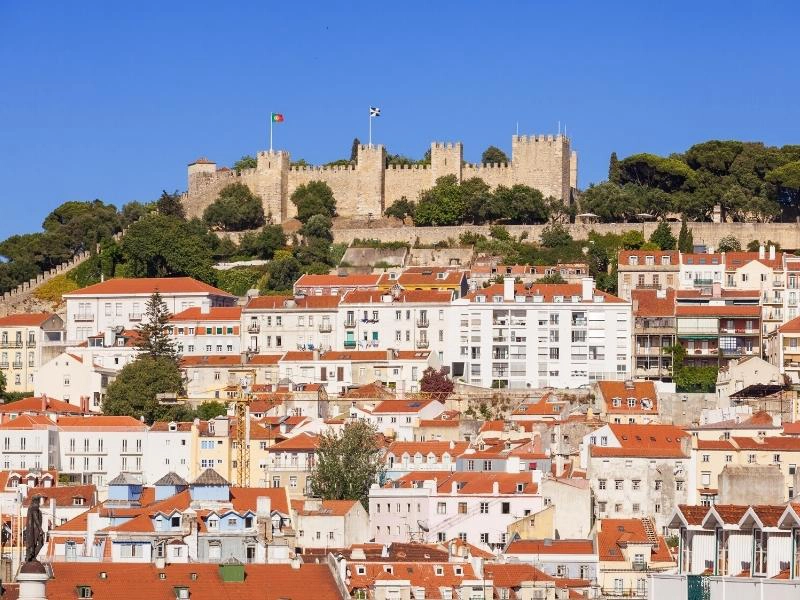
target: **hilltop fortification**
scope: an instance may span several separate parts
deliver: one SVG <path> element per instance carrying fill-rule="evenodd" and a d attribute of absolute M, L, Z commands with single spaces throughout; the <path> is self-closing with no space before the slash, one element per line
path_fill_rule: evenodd
<path fill-rule="evenodd" d="M 343 217 L 378 217 L 395 201 L 403 197 L 416 201 L 420 192 L 433 186 L 437 178 L 453 174 L 459 181 L 478 176 L 492 187 L 524 184 L 540 190 L 544 195 L 570 201 L 571 190 L 577 186 L 577 154 L 571 151 L 569 138 L 562 135 L 516 136 L 512 137 L 512 156 L 510 164 L 468 164 L 463 162 L 463 145 L 459 143 L 431 143 L 431 161 L 429 165 L 386 165 L 386 151 L 383 145 L 359 146 L 356 165 L 336 166 L 291 166 L 288 151 L 260 151 L 257 156 L 257 167 L 239 172 L 225 167 L 218 168 L 216 163 L 202 157 L 188 166 L 188 190 L 183 197 L 188 216 L 201 216 L 206 207 L 215 200 L 223 187 L 232 183 L 243 183 L 262 199 L 265 213 L 271 214 L 276 223 L 295 217 L 295 207 L 289 200 L 296 187 L 314 180 L 325 181 L 332 189 L 337 202 L 337 212 Z"/>

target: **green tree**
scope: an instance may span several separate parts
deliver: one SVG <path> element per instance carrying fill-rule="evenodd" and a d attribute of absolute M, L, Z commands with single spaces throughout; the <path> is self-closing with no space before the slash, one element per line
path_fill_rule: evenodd
<path fill-rule="evenodd" d="M 257 289 L 259 281 L 263 274 L 261 271 L 250 268 L 233 268 L 219 271 L 217 278 L 217 286 L 221 289 L 237 296 L 245 296 L 250 289 Z"/>
<path fill-rule="evenodd" d="M 677 241 L 668 223 L 662 220 L 650 236 L 649 241 L 656 245 L 661 250 L 675 250 L 677 243 Z"/>
<path fill-rule="evenodd" d="M 618 157 L 616 152 L 612 152 L 610 156 L 608 178 L 608 182 L 615 184 L 619 184 L 620 180 L 619 163 Z"/>
<path fill-rule="evenodd" d="M 152 358 L 167 358 L 177 362 L 177 354 L 173 340 L 169 332 L 170 314 L 159 292 L 156 290 L 147 301 L 144 314 L 142 320 L 137 328 L 138 336 L 136 345 L 141 353 Z"/>
<path fill-rule="evenodd" d="M 239 173 L 244 170 L 249 169 L 253 169 L 257 168 L 257 159 L 250 155 L 243 155 L 239 160 L 234 163 L 233 168 Z"/>
<path fill-rule="evenodd" d="M 143 216 L 153 210 L 153 204 L 144 204 L 137 201 L 132 201 L 125 204 L 122 208 L 120 216 L 122 226 L 125 227 L 136 221 Z"/>
<path fill-rule="evenodd" d="M 721 238 L 718 245 L 717 250 L 719 252 L 724 252 L 741 251 L 741 244 L 735 236 L 731 235 L 728 235 Z"/>
<path fill-rule="evenodd" d="M 144 417 L 146 422 L 151 423 L 157 420 L 170 420 L 188 412 L 181 406 L 160 405 L 157 398 L 157 394 L 173 394 L 180 395 L 182 391 L 182 377 L 177 363 L 170 357 L 154 357 L 144 354 L 124 367 L 113 382 L 109 384 L 102 406 L 103 413 L 107 415 L 127 415 L 135 418 Z"/>
<path fill-rule="evenodd" d="M 526 185 L 516 184 L 510 188 L 500 185 L 494 192 L 495 204 L 499 207 L 498 214 L 495 218 L 503 218 L 511 223 L 523 224 L 546 223 L 549 218 L 549 212 L 547 204 L 541 192 Z"/>
<path fill-rule="evenodd" d="M 486 148 L 482 154 L 481 161 L 484 164 L 506 164 L 510 162 L 506 154 L 500 149 L 492 145 Z"/>
<path fill-rule="evenodd" d="M 267 267 L 267 277 L 264 290 L 268 292 L 284 292 L 291 291 L 294 283 L 301 275 L 301 264 L 295 257 L 290 254 L 279 251 Z"/>
<path fill-rule="evenodd" d="M 299 233 L 304 236 L 307 240 L 314 238 L 324 240 L 329 244 L 333 242 L 332 222 L 330 218 L 323 214 L 317 214 L 309 218 L 300 229 Z"/>
<path fill-rule="evenodd" d="M 167 193 L 164 189 L 161 196 L 156 202 L 156 210 L 162 215 L 174 217 L 178 219 L 185 220 L 186 216 L 180 193 L 177 191 L 171 194 Z"/>
<path fill-rule="evenodd" d="M 218 240 L 213 234 L 209 234 L 204 225 L 198 221 L 185 222 L 175 218 L 154 213 L 143 216 L 138 222 L 131 225 L 122 241 L 121 250 L 124 258 L 126 275 L 132 277 L 149 277 L 190 276 L 212 284 L 215 283 L 216 277 L 213 267 L 212 249 Z"/>
<path fill-rule="evenodd" d="M 253 194 L 245 184 L 235 183 L 226 186 L 221 190 L 217 199 L 204 210 L 203 219 L 209 226 L 228 231 L 241 231 L 258 228 L 265 224 L 265 217 L 261 199 Z"/>
<path fill-rule="evenodd" d="M 460 224 L 465 214 L 465 203 L 462 192 L 454 174 L 438 178 L 433 188 L 420 193 L 419 201 L 415 211 L 415 224 L 419 226 L 443 226 Z"/>
<path fill-rule="evenodd" d="M 359 138 L 355 137 L 351 145 L 350 162 L 357 165 L 358 155 L 358 150 L 361 143 Z"/>
<path fill-rule="evenodd" d="M 304 223 L 309 220 L 312 216 L 319 214 L 332 218 L 336 215 L 336 201 L 332 191 L 328 184 L 322 181 L 311 181 L 307 184 L 302 184 L 292 193 L 291 200 L 297 209 L 297 219 Z"/>
<path fill-rule="evenodd" d="M 410 216 L 413 220 L 415 208 L 415 203 L 408 200 L 404 195 L 386 209 L 384 214 L 388 217 L 394 217 L 402 220 Z"/>
<path fill-rule="evenodd" d="M 370 485 L 381 481 L 384 471 L 384 465 L 377 439 L 377 432 L 370 424 L 363 420 L 356 420 L 346 424 L 338 433 L 332 430 L 320 435 L 315 462 L 310 477 L 312 495 L 327 500 L 359 500 L 366 508 L 368 505 Z"/>
<path fill-rule="evenodd" d="M 635 250 L 639 249 L 644 245 L 645 241 L 643 233 L 638 230 L 629 230 L 624 232 L 621 239 L 622 247 L 627 250 Z"/>
<path fill-rule="evenodd" d="M 582 193 L 581 202 L 583 210 L 596 215 L 604 222 L 623 222 L 632 218 L 639 210 L 638 204 L 632 204 L 630 195 L 624 193 L 623 188 L 614 183 L 606 182 L 596 185 L 591 185 Z"/>
<path fill-rule="evenodd" d="M 683 253 L 690 253 L 694 252 L 694 248 L 693 235 L 691 229 L 688 228 L 685 217 L 682 221 L 681 227 L 678 238 L 678 250 Z"/>
<path fill-rule="evenodd" d="M 286 246 L 286 236 L 281 225 L 266 225 L 257 233 L 249 232 L 242 236 L 239 246 L 239 250 L 242 254 L 256 258 L 269 260 L 273 257 L 276 251 Z"/>
<path fill-rule="evenodd" d="M 0 370 L 0 398 L 5 398 L 6 381 L 4 373 Z"/>
<path fill-rule="evenodd" d="M 197 417 L 202 420 L 209 420 L 219 416 L 225 415 L 227 412 L 227 407 L 225 403 L 218 401 L 207 401 L 200 404 L 197 409 Z"/>
<path fill-rule="evenodd" d="M 565 284 L 566 280 L 558 273 L 551 273 L 553 274 L 546 275 L 536 280 L 536 283 L 541 284 Z"/>
<path fill-rule="evenodd" d="M 557 248 L 567 246 L 573 243 L 573 239 L 568 230 L 561 223 L 553 223 L 546 226 L 542 231 L 540 238 L 541 245 L 547 248 Z"/>
<path fill-rule="evenodd" d="M 684 185 L 693 181 L 694 173 L 687 164 L 676 158 L 665 158 L 652 154 L 642 153 L 630 156 L 619 162 L 620 184 L 632 183 L 649 187 L 655 187 L 669 193 L 681 189 Z"/>
<path fill-rule="evenodd" d="M 778 187 L 778 197 L 781 204 L 792 208 L 796 211 L 800 205 L 800 159 L 783 165 L 767 173 L 765 179 Z"/>

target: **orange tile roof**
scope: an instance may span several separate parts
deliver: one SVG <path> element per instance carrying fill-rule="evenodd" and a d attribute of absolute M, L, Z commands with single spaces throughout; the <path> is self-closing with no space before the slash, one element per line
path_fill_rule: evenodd
<path fill-rule="evenodd" d="M 378 381 L 374 382 L 350 389 L 341 395 L 342 398 L 353 399 L 375 399 L 380 398 L 389 399 L 394 398 L 394 392 L 384 386 Z"/>
<path fill-rule="evenodd" d="M 704 301 L 708 301 L 715 298 L 739 298 L 758 299 L 760 296 L 760 290 L 733 290 L 724 288 L 719 290 L 719 296 L 711 296 L 699 289 L 685 290 L 678 290 L 676 291 L 678 301 L 682 300 L 699 299 Z"/>
<path fill-rule="evenodd" d="M 515 296 L 530 297 L 540 295 L 545 303 L 552 303 L 555 296 L 562 296 L 566 302 L 571 302 L 571 298 L 576 296 L 580 298 L 579 302 L 592 303 L 594 299 L 582 300 L 582 284 L 545 284 L 535 283 L 529 287 L 523 284 L 515 284 Z M 504 288 L 503 284 L 494 284 L 488 287 L 470 292 L 463 297 L 472 301 L 479 295 L 485 296 L 490 301 L 495 296 L 503 296 Z M 592 295 L 603 297 L 605 303 L 624 303 L 622 299 L 597 289 L 593 289 Z"/>
<path fill-rule="evenodd" d="M 725 524 L 734 524 L 739 522 L 749 507 L 741 505 L 731 505 L 715 504 L 710 507 L 709 512 L 713 511 Z"/>
<path fill-rule="evenodd" d="M 794 422 L 788 422 L 783 424 L 783 435 L 800 435 L 800 421 L 796 421 Z"/>
<path fill-rule="evenodd" d="M 750 262 L 755 261 L 759 262 L 773 269 L 781 268 L 783 263 L 783 252 L 776 252 L 774 260 L 769 258 L 769 251 L 765 252 L 765 258 L 759 258 L 759 251 L 752 252 L 738 251 L 727 252 L 725 258 L 726 270 L 733 270 L 745 265 Z"/>
<path fill-rule="evenodd" d="M 41 471 L 37 470 L 15 469 L 9 469 L 11 470 L 0 471 L 0 489 L 7 487 L 8 480 L 11 474 L 17 475 L 22 483 L 26 483 L 29 474 L 40 480 L 40 486 L 46 475 L 49 475 L 49 479 L 54 486 L 57 481 L 58 473 L 56 470 L 49 470 Z M 28 489 L 34 490 L 39 489 L 40 488 L 35 486 Z"/>
<path fill-rule="evenodd" d="M 303 274 L 294 284 L 295 289 L 301 288 L 322 287 L 334 287 L 338 288 L 357 287 L 373 287 L 377 286 L 381 276 L 380 274 L 357 274 L 335 275 L 313 274 Z"/>
<path fill-rule="evenodd" d="M 594 545 L 592 540 L 574 539 L 554 539 L 552 540 L 515 540 L 511 542 L 505 552 L 507 554 L 577 554 L 590 555 L 594 554 Z"/>
<path fill-rule="evenodd" d="M 373 414 L 403 413 L 417 413 L 432 403 L 438 401 L 421 399 L 390 399 L 379 402 L 370 412 Z"/>
<path fill-rule="evenodd" d="M 30 489 L 26 498 L 23 503 L 24 506 L 29 506 L 31 501 L 34 496 L 39 496 L 43 498 L 41 502 L 42 506 L 48 506 L 51 500 L 55 500 L 56 506 L 63 507 L 75 507 L 74 499 L 82 499 L 84 505 L 87 509 L 92 507 L 95 503 L 96 499 L 96 486 L 92 484 L 87 485 L 40 487 L 36 487 Z"/>
<path fill-rule="evenodd" d="M 377 581 L 408 580 L 413 588 L 425 588 L 425 598 L 442 598 L 440 588 L 444 587 L 451 588 L 460 586 L 463 580 L 473 580 L 477 578 L 470 563 L 450 563 L 445 560 L 440 563 L 429 561 L 419 562 L 393 561 L 367 562 L 351 560 L 348 565 L 351 572 L 349 586 L 350 591 L 369 588 Z M 392 568 L 393 573 L 387 573 L 386 567 Z M 441 575 L 436 574 L 439 568 Z M 358 573 L 363 569 L 363 574 Z"/>
<path fill-rule="evenodd" d="M 251 357 L 247 364 L 256 365 L 260 365 L 264 366 L 273 365 L 277 365 L 280 360 L 282 356 L 281 354 L 273 354 L 269 355 L 263 354 L 259 354 Z"/>
<path fill-rule="evenodd" d="M 389 361 L 386 350 L 367 350 L 337 351 L 333 350 L 320 354 L 319 360 L 341 361 L 364 362 Z M 392 360 L 418 360 L 427 361 L 431 351 L 400 350 L 395 352 L 395 356 Z M 314 353 L 311 351 L 287 351 L 280 361 L 309 361 L 314 360 Z"/>
<path fill-rule="evenodd" d="M 648 457 L 683 458 L 687 456 L 682 449 L 681 440 L 690 436 L 682 429 L 672 425 L 650 424 L 645 425 L 627 424 L 609 424 L 609 427 L 621 446 L 620 448 L 591 445 L 590 450 L 591 456 L 604 457 Z"/>
<path fill-rule="evenodd" d="M 761 438 L 741 437 L 731 436 L 731 440 L 742 450 L 786 451 L 800 451 L 800 438 L 779 436 L 769 436 Z"/>
<path fill-rule="evenodd" d="M 631 296 L 634 303 L 636 317 L 667 317 L 675 315 L 675 290 L 671 288 L 665 291 L 663 297 L 659 297 L 658 290 L 644 289 L 636 289 L 631 291 Z"/>
<path fill-rule="evenodd" d="M 147 426 L 139 420 L 129 416 L 119 416 L 94 415 L 83 417 L 59 417 L 57 425 L 62 430 L 72 430 L 79 431 L 83 430 L 104 429 L 111 431 L 147 431 Z"/>
<path fill-rule="evenodd" d="M 65 299 L 74 296 L 99 295 L 132 295 L 145 294 L 149 295 L 157 291 L 161 294 L 207 294 L 235 298 L 232 294 L 190 277 L 176 277 L 172 278 L 122 278 L 112 279 L 64 294 Z"/>
<path fill-rule="evenodd" d="M 620 267 L 635 266 L 639 267 L 650 266 L 662 266 L 661 261 L 663 256 L 669 257 L 669 265 L 677 266 L 679 261 L 679 252 L 675 250 L 662 251 L 660 250 L 620 250 L 618 256 L 618 263 Z M 644 259 L 649 256 L 654 257 L 655 265 L 644 265 Z M 629 265 L 629 258 L 633 256 L 637 257 L 639 260 L 637 265 Z"/>
<path fill-rule="evenodd" d="M 786 505 L 771 506 L 773 505 L 754 505 L 749 508 L 758 518 L 764 527 L 777 527 L 781 516 L 782 516 L 786 509 Z"/>
<path fill-rule="evenodd" d="M 268 452 L 301 451 L 315 451 L 319 444 L 319 436 L 308 433 L 301 433 L 275 444 L 268 448 Z"/>
<path fill-rule="evenodd" d="M 677 305 L 676 310 L 676 316 L 697 316 L 744 317 L 759 318 L 761 314 L 761 307 L 757 305 Z"/>
<path fill-rule="evenodd" d="M 628 544 L 644 544 L 653 543 L 653 539 L 648 536 L 642 519 L 602 519 L 599 523 L 597 535 L 598 554 L 601 561 L 625 561 L 623 550 Z M 651 553 L 650 562 L 674 562 L 662 536 L 656 536 L 655 547 Z M 629 561 L 634 557 L 628 557 Z"/>
<path fill-rule="evenodd" d="M 207 313 L 203 313 L 201 307 L 192 307 L 175 314 L 171 316 L 170 321 L 176 322 L 179 321 L 234 321 L 239 322 L 241 317 L 241 307 L 235 306 L 231 307 L 210 307 Z"/>
<path fill-rule="evenodd" d="M 723 265 L 722 254 L 718 253 L 683 253 L 680 255 L 683 264 L 696 266 L 707 265 Z"/>
<path fill-rule="evenodd" d="M 709 440 L 697 439 L 697 450 L 735 450 L 736 446 L 729 440 Z"/>
<path fill-rule="evenodd" d="M 688 525 L 701 525 L 708 512 L 708 507 L 702 506 L 681 504 L 677 508 L 683 516 Z"/>
<path fill-rule="evenodd" d="M 658 415 L 658 399 L 654 381 L 638 381 L 630 382 L 605 380 L 596 383 L 605 403 L 606 413 L 635 413 Z M 614 398 L 620 398 L 620 406 L 613 406 Z M 629 398 L 635 399 L 635 405 L 631 408 L 628 403 Z M 643 400 L 649 401 L 649 408 L 644 408 Z"/>
<path fill-rule="evenodd" d="M 255 511 L 257 507 L 257 501 L 259 497 L 268 497 L 270 501 L 271 510 L 277 511 L 283 515 L 290 516 L 288 490 L 282 487 L 278 488 L 266 488 L 252 487 L 248 488 L 240 487 L 230 487 L 231 501 L 234 509 L 240 512 L 247 510 L 251 510 Z"/>
<path fill-rule="evenodd" d="M 395 298 L 389 291 L 371 290 L 353 290 L 348 292 L 341 300 L 341 304 L 358 304 L 369 303 L 382 304 L 384 295 L 393 299 L 387 304 L 420 303 L 432 303 L 449 304 L 453 297 L 453 291 L 437 290 L 408 290 L 401 290 Z"/>
<path fill-rule="evenodd" d="M 9 315 L 4 317 L 0 317 L 0 327 L 10 327 L 29 326 L 33 327 L 40 326 L 45 322 L 56 315 L 54 313 L 42 312 L 40 313 L 29 313 Z"/>
<path fill-rule="evenodd" d="M 489 562 L 484 565 L 484 576 L 486 580 L 491 580 L 495 588 L 517 588 L 524 582 L 537 581 L 535 582 L 555 581 L 555 578 L 538 569 L 531 564 L 517 563 L 518 564 L 502 563 L 495 563 Z"/>
<path fill-rule="evenodd" d="M 295 600 L 313 600 L 342 597 L 327 564 L 303 564 L 298 570 L 287 564 L 244 564 L 245 577 L 243 582 L 222 582 L 217 564 L 190 563 L 186 564 L 169 564 L 160 569 L 151 563 L 52 563 L 53 576 L 47 583 L 47 598 L 75 598 L 77 585 L 90 585 L 93 597 L 101 600 L 137 597 L 148 598 L 176 598 L 175 587 L 187 587 L 191 600 L 219 600 L 257 598 L 265 600 L 276 600 L 288 598 Z M 105 578 L 100 577 L 101 571 L 106 574 Z M 162 580 L 160 573 L 165 575 Z"/>
<path fill-rule="evenodd" d="M 797 317 L 781 325 L 777 330 L 781 333 L 800 333 L 800 317 Z"/>
<path fill-rule="evenodd" d="M 45 396 L 35 397 L 32 396 L 0 405 L 0 414 L 7 413 L 45 413 L 68 414 L 80 415 L 84 413 L 79 407 L 63 401 Z"/>
<path fill-rule="evenodd" d="M 418 442 L 403 441 L 394 441 L 386 450 L 386 454 L 391 453 L 398 458 L 405 453 L 412 457 L 419 452 L 424 458 L 432 453 L 439 459 L 446 453 L 452 457 L 456 457 L 465 451 L 469 446 L 468 442 L 431 441 Z"/>
<path fill-rule="evenodd" d="M 304 500 L 291 500 L 292 511 L 302 516 L 343 516 L 350 512 L 359 501 L 357 500 L 322 500 L 320 508 L 306 508 Z"/>
<path fill-rule="evenodd" d="M 23 414 L 0 425 L 0 429 L 18 430 L 19 429 L 44 429 L 50 426 L 55 426 L 55 423 L 47 417 L 43 415 L 37 415 Z"/>
<path fill-rule="evenodd" d="M 242 364 L 241 356 L 238 354 L 230 355 L 212 355 L 190 356 L 182 356 L 180 362 L 181 368 L 194 367 L 213 367 L 238 366 Z"/>
<path fill-rule="evenodd" d="M 406 488 L 415 486 L 415 482 L 436 480 L 438 493 L 450 493 L 454 483 L 460 485 L 456 493 L 466 495 L 472 494 L 479 495 L 484 495 L 493 493 L 493 484 L 498 482 L 500 495 L 506 495 L 517 494 L 517 483 L 523 484 L 524 494 L 536 494 L 538 490 L 537 484 L 532 481 L 531 473 L 469 472 L 427 471 L 410 473 L 384 486 Z"/>
<path fill-rule="evenodd" d="M 328 309 L 335 310 L 339 303 L 339 296 L 324 295 L 324 296 L 309 295 L 299 296 L 261 296 L 252 298 L 244 308 L 245 312 L 256 310 L 311 310 Z"/>

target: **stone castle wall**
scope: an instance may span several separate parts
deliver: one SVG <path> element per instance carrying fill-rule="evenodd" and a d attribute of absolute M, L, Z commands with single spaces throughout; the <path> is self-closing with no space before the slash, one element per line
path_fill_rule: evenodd
<path fill-rule="evenodd" d="M 183 197 L 188 216 L 201 216 L 206 207 L 217 198 L 221 189 L 232 183 L 242 183 L 262 198 L 265 210 L 278 223 L 294 217 L 297 211 L 289 199 L 298 186 L 317 180 L 326 182 L 333 189 L 339 215 L 347 217 L 381 216 L 386 207 L 402 197 L 415 201 L 423 190 L 431 188 L 439 177 L 454 174 L 459 181 L 473 177 L 481 177 L 493 188 L 502 185 L 525 184 L 540 190 L 544 195 L 560 198 L 569 202 L 571 181 L 577 181 L 577 165 L 566 136 L 512 136 L 512 163 L 499 165 L 471 165 L 463 163 L 463 147 L 461 143 L 432 143 L 431 148 L 431 165 L 385 166 L 385 150 L 383 146 L 359 146 L 357 165 L 325 167 L 291 167 L 288 151 L 271 151 L 258 153 L 256 168 L 237 172 L 226 168 L 218 169 L 212 161 L 201 159 L 188 166 L 188 190 Z"/>

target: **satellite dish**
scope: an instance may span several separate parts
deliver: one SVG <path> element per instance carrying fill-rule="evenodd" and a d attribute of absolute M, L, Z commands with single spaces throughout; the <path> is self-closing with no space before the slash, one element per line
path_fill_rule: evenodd
<path fill-rule="evenodd" d="M 676 476 L 680 475 L 683 471 L 682 467 L 676 467 L 673 474 Z"/>
<path fill-rule="evenodd" d="M 652 402 L 648 399 L 643 399 L 641 403 L 644 410 L 651 410 L 652 408 Z"/>
<path fill-rule="evenodd" d="M 429 528 L 423 521 L 419 520 L 418 521 L 418 527 L 423 531 L 427 533 L 428 531 L 429 533 Z"/>

